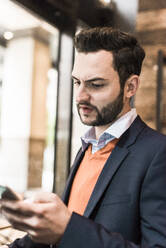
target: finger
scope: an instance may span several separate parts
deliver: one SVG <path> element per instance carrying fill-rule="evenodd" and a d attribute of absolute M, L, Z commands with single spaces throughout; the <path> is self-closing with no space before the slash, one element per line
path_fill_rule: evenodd
<path fill-rule="evenodd" d="M 14 214 L 9 213 L 5 213 L 5 216 L 10 224 L 16 229 L 26 232 L 30 233 L 31 232 L 41 231 L 39 230 L 44 228 L 42 227 L 40 227 L 40 220 L 39 218 L 35 216 L 31 217 L 24 217 L 24 219 L 21 215 L 21 217 Z M 45 224 L 44 227 L 45 229 Z"/>
<path fill-rule="evenodd" d="M 20 215 L 25 216 L 32 216 L 34 213 L 35 208 L 34 204 L 30 203 L 31 202 L 21 201 L 13 201 L 3 200 L 2 203 L 2 209 L 4 213 L 9 212 L 17 215 L 20 216 Z"/>
<path fill-rule="evenodd" d="M 29 230 L 30 229 L 29 225 L 28 227 L 26 223 L 25 223 L 23 218 L 19 218 L 18 216 L 8 213 L 5 213 L 5 216 L 9 223 L 16 229 L 23 231 Z"/>
<path fill-rule="evenodd" d="M 46 203 L 53 202 L 57 201 L 57 197 L 58 197 L 56 194 L 47 192 L 40 192 L 36 194 L 33 196 L 33 201 L 36 203 Z"/>

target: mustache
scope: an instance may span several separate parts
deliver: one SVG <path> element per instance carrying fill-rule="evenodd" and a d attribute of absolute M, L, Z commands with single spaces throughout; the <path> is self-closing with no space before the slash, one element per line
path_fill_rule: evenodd
<path fill-rule="evenodd" d="M 83 101 L 78 103 L 77 102 L 77 107 L 78 109 L 83 105 L 87 107 L 89 107 L 95 109 L 96 109 L 96 106 L 92 105 L 89 103 L 84 101 L 83 103 Z"/>

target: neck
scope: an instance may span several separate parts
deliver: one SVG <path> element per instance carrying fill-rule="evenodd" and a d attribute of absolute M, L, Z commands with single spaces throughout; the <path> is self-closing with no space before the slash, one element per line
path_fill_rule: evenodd
<path fill-rule="evenodd" d="M 96 140 L 98 140 L 101 135 L 111 124 L 107 124 L 109 125 L 101 126 L 96 126 L 95 129 Z"/>

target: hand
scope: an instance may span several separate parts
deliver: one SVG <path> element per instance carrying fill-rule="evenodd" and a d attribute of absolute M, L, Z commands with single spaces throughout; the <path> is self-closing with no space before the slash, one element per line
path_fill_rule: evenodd
<path fill-rule="evenodd" d="M 50 193 L 38 193 L 33 199 L 27 200 L 12 201 L 2 200 L 2 212 L 6 217 L 13 227 L 22 231 L 27 232 L 33 241 L 36 242 L 46 244 L 54 244 L 58 242 L 62 236 L 70 219 L 71 213 L 62 201 L 56 194 Z"/>

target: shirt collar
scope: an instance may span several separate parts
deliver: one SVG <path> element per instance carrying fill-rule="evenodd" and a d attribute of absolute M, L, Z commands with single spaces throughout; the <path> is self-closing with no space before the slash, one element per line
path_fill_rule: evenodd
<path fill-rule="evenodd" d="M 115 138 L 119 138 L 130 126 L 137 116 L 136 110 L 137 109 L 133 108 L 131 110 L 122 116 L 112 124 L 101 134 L 100 139 L 101 137 L 102 136 L 107 134 L 108 138 L 111 136 Z M 96 140 L 95 133 L 95 129 L 96 128 L 92 127 L 81 137 L 82 145 L 82 147 L 84 150 L 88 143 L 97 142 Z"/>
<path fill-rule="evenodd" d="M 104 133 L 108 133 L 115 137 L 115 138 L 119 138 L 130 126 L 133 122 L 137 116 L 136 110 L 137 109 L 133 108 L 131 110 L 122 116 L 111 125 L 110 126 L 109 128 L 104 131 Z"/>

